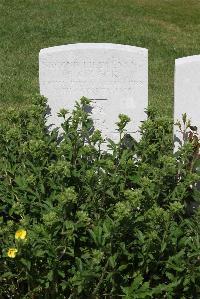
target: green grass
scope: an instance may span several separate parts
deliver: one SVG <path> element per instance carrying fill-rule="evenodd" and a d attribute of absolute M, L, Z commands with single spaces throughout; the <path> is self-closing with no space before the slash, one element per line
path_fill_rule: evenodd
<path fill-rule="evenodd" d="M 176 58 L 200 53 L 200 0 L 185 0 L 81 0 L 0 0 L 0 107 L 6 107 L 10 105 L 17 107 L 30 103 L 32 95 L 39 92 L 38 75 L 38 54 L 41 48 L 77 42 L 107 42 L 133 45 L 149 49 L 149 101 L 156 106 L 160 113 L 171 115 L 173 110 L 173 88 L 174 62 Z"/>

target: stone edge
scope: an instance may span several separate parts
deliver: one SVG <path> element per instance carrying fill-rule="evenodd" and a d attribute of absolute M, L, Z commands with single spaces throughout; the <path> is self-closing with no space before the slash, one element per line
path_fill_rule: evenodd
<path fill-rule="evenodd" d="M 118 44 L 106 43 L 74 43 L 76 44 L 71 44 L 58 46 L 50 47 L 41 49 L 39 53 L 40 57 L 42 55 L 53 53 L 56 53 L 64 51 L 79 50 L 89 49 L 116 50 L 124 50 L 130 52 L 138 52 L 138 51 L 142 52 L 147 55 L 148 53 L 148 49 L 140 47 L 133 46 L 127 45 Z"/>

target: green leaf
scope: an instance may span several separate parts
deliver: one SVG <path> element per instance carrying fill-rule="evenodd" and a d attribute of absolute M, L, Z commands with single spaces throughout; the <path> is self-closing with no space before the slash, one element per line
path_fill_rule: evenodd
<path fill-rule="evenodd" d="M 65 273 L 63 271 L 59 270 L 58 269 L 58 274 L 63 278 L 65 278 Z"/>
<path fill-rule="evenodd" d="M 109 257 L 109 262 L 110 266 L 114 269 L 116 266 L 116 264 L 117 254 L 114 255 Z"/>
<path fill-rule="evenodd" d="M 20 259 L 20 260 L 23 265 L 26 266 L 26 267 L 29 271 L 31 268 L 31 261 L 27 260 L 23 258 Z"/>
<path fill-rule="evenodd" d="M 49 281 L 53 281 L 53 270 L 50 270 L 48 274 L 47 273 L 47 278 Z"/>

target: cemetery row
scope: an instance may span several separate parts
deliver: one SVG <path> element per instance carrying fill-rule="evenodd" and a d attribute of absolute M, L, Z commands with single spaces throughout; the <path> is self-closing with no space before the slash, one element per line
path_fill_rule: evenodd
<path fill-rule="evenodd" d="M 57 126 L 60 124 L 56 113 L 62 108 L 73 109 L 75 101 L 84 96 L 92 100 L 92 115 L 95 127 L 101 130 L 105 138 L 108 137 L 114 140 L 117 140 L 116 128 L 115 124 L 120 113 L 128 115 L 132 120 L 127 128 L 129 133 L 134 134 L 135 139 L 139 139 L 138 127 L 140 126 L 140 122 L 145 119 L 145 115 L 144 111 L 148 105 L 148 49 L 132 46 L 115 44 L 93 43 L 80 43 L 41 49 L 39 56 L 39 71 L 40 93 L 48 98 L 48 102 L 51 109 L 52 115 L 50 122 Z M 200 55 L 180 58 L 175 61 L 174 105 L 174 120 L 181 119 L 182 114 L 186 113 L 191 120 L 193 125 L 200 127 Z M 180 137 L 179 132 L 175 131 L 176 136 Z"/>

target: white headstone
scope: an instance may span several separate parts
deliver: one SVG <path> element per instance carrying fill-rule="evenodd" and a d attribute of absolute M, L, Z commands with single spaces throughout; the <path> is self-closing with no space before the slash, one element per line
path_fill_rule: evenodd
<path fill-rule="evenodd" d="M 174 121 L 176 122 L 177 120 L 181 121 L 182 117 L 182 114 L 187 113 L 187 118 L 191 120 L 191 126 L 197 126 L 199 132 L 200 128 L 200 55 L 195 55 L 178 59 L 175 60 L 175 76 L 174 99 Z M 182 136 L 179 131 L 178 127 L 175 127 L 174 132 L 175 136 L 182 141 Z M 178 143 L 176 143 L 176 148 L 178 147 Z"/>
<path fill-rule="evenodd" d="M 148 50 L 146 49 L 127 45 L 96 43 L 80 43 L 53 47 L 40 50 L 39 58 L 39 71 L 40 93 L 48 98 L 48 103 L 51 109 L 52 115 L 51 122 L 58 126 L 59 122 L 57 114 L 61 108 L 66 108 L 70 110 L 74 107 L 75 101 L 80 99 L 83 96 L 92 100 L 92 116 L 95 127 L 101 130 L 104 137 L 108 137 L 114 140 L 118 139 L 118 134 L 115 123 L 118 121 L 118 116 L 121 112 L 131 117 L 132 121 L 127 128 L 130 133 L 137 131 L 141 121 L 146 118 L 144 111 L 148 104 Z M 134 138 L 139 139 L 139 133 L 135 133 Z"/>

